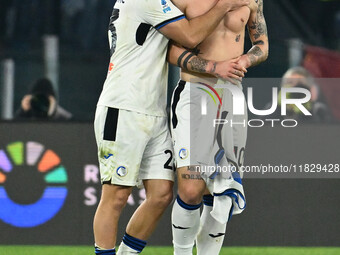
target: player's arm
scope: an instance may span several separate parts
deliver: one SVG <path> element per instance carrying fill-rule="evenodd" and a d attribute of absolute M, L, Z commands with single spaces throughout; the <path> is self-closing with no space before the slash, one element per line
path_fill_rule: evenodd
<path fill-rule="evenodd" d="M 247 71 L 246 69 L 237 63 L 238 59 L 235 59 L 227 61 L 216 61 L 203 59 L 199 57 L 192 52 L 187 50 L 173 42 L 169 42 L 168 54 L 167 59 L 170 64 L 176 65 L 185 70 L 193 72 L 204 73 L 210 74 L 215 76 L 221 78 L 228 80 L 233 83 L 235 83 L 235 79 L 241 81 L 244 75 Z"/>
<path fill-rule="evenodd" d="M 256 9 L 252 11 L 248 23 L 248 30 L 251 42 L 253 46 L 246 54 L 242 56 L 239 62 L 242 65 L 247 68 L 257 65 L 264 61 L 268 58 L 269 46 L 268 38 L 267 27 L 263 12 L 263 0 L 258 0 L 258 4 Z"/>
<path fill-rule="evenodd" d="M 217 4 L 206 13 L 205 14 L 192 19 L 191 20 L 183 19 L 165 25 L 157 29 L 162 33 L 162 34 L 187 48 L 194 48 L 206 38 L 215 29 L 222 19 L 227 12 L 249 4 L 250 0 L 218 0 Z M 185 6 L 177 0 L 178 2 L 177 4 L 175 0 L 174 3 L 185 14 Z"/>

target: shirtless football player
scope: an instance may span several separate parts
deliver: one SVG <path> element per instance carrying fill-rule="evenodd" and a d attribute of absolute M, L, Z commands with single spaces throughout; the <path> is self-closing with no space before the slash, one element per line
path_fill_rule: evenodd
<path fill-rule="evenodd" d="M 228 180 L 230 184 L 226 190 L 232 192 L 225 192 L 228 211 L 221 214 L 227 214 L 227 219 L 218 221 L 212 212 L 216 195 L 210 187 L 207 180 L 202 178 L 202 174 L 198 171 L 196 166 L 202 165 L 203 160 L 198 155 L 208 155 L 213 149 L 213 142 L 208 146 L 203 140 L 203 134 L 195 128 L 212 120 L 199 114 L 201 109 L 195 111 L 199 104 L 191 101 L 195 98 L 200 98 L 204 93 L 208 93 L 217 102 L 221 102 L 221 108 L 213 104 L 209 112 L 224 112 L 228 121 L 233 120 L 239 123 L 247 119 L 247 116 L 232 116 L 232 94 L 223 88 L 223 95 L 219 94 L 215 84 L 232 84 L 242 89 L 241 81 L 247 68 L 257 65 L 267 59 L 269 46 L 266 23 L 263 13 L 263 0 L 251 0 L 250 5 L 228 12 L 212 34 L 193 50 L 187 50 L 173 43 L 169 46 L 168 61 L 181 67 L 181 79 L 173 94 L 171 110 L 171 125 L 177 169 L 178 195 L 172 209 L 172 224 L 174 251 L 174 255 L 190 255 L 196 239 L 197 255 L 210 255 L 219 254 L 223 242 L 226 229 L 226 222 L 234 214 L 241 213 L 246 204 L 240 206 L 239 200 L 244 200 L 244 195 L 241 178 L 233 176 L 233 180 Z M 239 168 L 243 163 L 247 132 L 247 125 L 239 125 L 232 127 L 223 127 L 222 139 L 224 143 L 224 155 L 228 162 Z M 215 0 L 207 1 L 173 0 L 174 4 L 190 19 L 206 13 L 214 5 Z M 230 60 L 230 72 L 227 80 L 221 80 L 206 73 L 217 67 L 214 61 Z M 244 54 L 245 29 L 246 25 L 253 46 L 248 52 Z M 235 70 L 236 63 L 243 67 L 243 71 Z M 204 206 L 202 214 L 200 217 L 200 209 L 203 200 Z M 200 115 L 193 118 L 187 114 Z M 198 144 L 197 139 L 202 141 Z"/>

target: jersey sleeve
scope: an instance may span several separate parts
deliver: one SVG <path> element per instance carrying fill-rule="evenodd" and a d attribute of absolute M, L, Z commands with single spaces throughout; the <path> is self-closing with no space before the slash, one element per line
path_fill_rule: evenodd
<path fill-rule="evenodd" d="M 159 29 L 168 24 L 179 20 L 185 18 L 185 15 L 170 1 L 172 0 L 138 0 L 144 2 L 143 6 L 142 15 L 144 20 L 149 24 L 150 24 L 157 29 Z"/>

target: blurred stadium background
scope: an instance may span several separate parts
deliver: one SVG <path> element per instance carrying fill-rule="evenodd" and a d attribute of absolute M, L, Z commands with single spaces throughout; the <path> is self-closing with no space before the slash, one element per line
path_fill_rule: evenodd
<path fill-rule="evenodd" d="M 96 152 L 92 125 L 96 104 L 108 69 L 109 53 L 107 38 L 107 27 L 114 0 L 0 0 L 0 186 L 0 245 L 92 245 L 92 219 L 100 193 Z M 340 73 L 340 0 L 268 0 L 263 2 L 270 40 L 269 60 L 259 66 L 249 70 L 247 77 L 252 78 L 281 78 L 288 68 L 301 65 L 305 67 L 317 78 L 332 82 L 320 86 L 330 108 L 333 121 L 327 124 L 321 123 L 292 130 L 272 129 L 266 127 L 262 129 L 250 129 L 246 164 L 271 163 L 297 163 L 339 163 L 339 137 L 340 129 L 337 123 L 340 118 L 340 85 L 338 80 Z M 245 184 L 248 198 L 248 208 L 243 215 L 237 217 L 231 222 L 225 242 L 226 246 L 340 246 L 340 219 L 338 215 L 340 204 L 339 173 L 334 173 L 331 180 L 328 175 L 321 179 L 306 178 L 294 179 L 248 179 Z M 65 123 L 27 122 L 14 120 L 15 111 L 20 107 L 21 100 L 35 81 L 42 77 L 48 77 L 53 83 L 60 104 L 74 115 L 73 121 Z M 59 192 L 60 208 L 48 212 L 45 222 L 39 214 L 35 220 L 18 212 L 26 205 L 36 204 L 47 186 L 66 190 L 65 197 Z M 171 245 L 169 210 L 150 241 L 150 245 Z M 122 226 L 127 222 L 133 210 L 143 198 L 143 191 L 135 190 L 121 222 Z M 263 92 L 254 94 L 254 102 L 259 109 L 271 100 L 271 92 L 267 85 L 259 84 Z M 281 250 L 259 251 L 238 249 L 234 252 L 228 249 L 228 254 L 300 254 L 296 251 Z M 169 78 L 169 95 L 178 79 L 178 69 L 172 66 Z M 340 254 L 338 249 L 327 250 L 317 249 L 302 254 Z M 21 169 L 38 170 L 46 175 L 24 175 Z M 13 247 L 0 246 L 0 254 L 14 254 Z M 41 254 L 79 254 L 74 251 L 63 251 Z M 10 201 L 16 201 L 20 206 L 13 209 Z M 90 254 L 91 248 L 85 248 L 82 254 Z M 250 48 L 250 40 L 246 39 L 246 49 Z M 19 252 L 21 254 L 37 254 L 33 248 L 32 253 Z M 5 198 L 3 190 L 7 191 L 9 198 Z M 36 209 L 45 210 L 44 204 Z M 120 236 L 125 231 L 121 227 Z"/>

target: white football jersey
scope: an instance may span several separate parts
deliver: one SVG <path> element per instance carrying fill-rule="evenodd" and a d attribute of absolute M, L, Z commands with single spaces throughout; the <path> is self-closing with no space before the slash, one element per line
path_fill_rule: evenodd
<path fill-rule="evenodd" d="M 155 116 L 166 116 L 168 66 L 166 59 L 168 39 L 157 30 L 158 29 L 172 22 L 185 18 L 182 12 L 169 0 L 117 0 L 111 17 L 109 31 L 109 38 L 112 56 L 110 62 L 109 70 L 98 104 L 105 106 L 133 111 Z"/>

